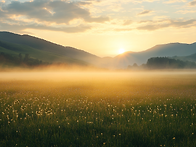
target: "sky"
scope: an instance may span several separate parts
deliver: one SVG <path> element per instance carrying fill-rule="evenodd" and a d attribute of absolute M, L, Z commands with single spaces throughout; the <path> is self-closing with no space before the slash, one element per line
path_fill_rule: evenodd
<path fill-rule="evenodd" d="M 196 0 L 0 0 L 0 31 L 7 31 L 20 34 L 28 34 L 34 36 L 65 46 L 69 46 L 86 51 L 101 57 L 109 56 L 113 57 L 119 54 L 123 50 L 137 52 L 148 49 L 156 45 L 176 42 L 185 43 L 191 43 L 196 42 Z"/>

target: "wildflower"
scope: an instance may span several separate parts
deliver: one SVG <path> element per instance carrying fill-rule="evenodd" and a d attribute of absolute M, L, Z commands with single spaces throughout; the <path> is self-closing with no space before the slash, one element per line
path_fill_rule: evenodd
<path fill-rule="evenodd" d="M 93 122 L 86 122 L 89 124 L 93 124 Z"/>

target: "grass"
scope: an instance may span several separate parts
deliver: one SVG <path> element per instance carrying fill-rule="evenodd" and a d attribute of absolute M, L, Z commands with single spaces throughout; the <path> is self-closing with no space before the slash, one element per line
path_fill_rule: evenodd
<path fill-rule="evenodd" d="M 196 146 L 196 116 L 195 118 L 196 110 L 196 77 L 195 73 L 188 73 L 184 72 L 182 73 L 87 73 L 63 73 L 59 74 L 55 73 L 44 73 L 40 79 L 23 79 L 16 75 L 10 80 L 6 80 L 1 77 L 0 88 L 0 142 L 1 146 L 19 146 L 23 147 L 46 146 L 48 147 L 53 146 L 94 146 L 98 147 L 102 146 L 141 147 L 151 146 L 192 147 Z M 25 73 L 29 74 L 37 76 L 36 73 Z M 45 78 L 47 74 L 51 79 Z"/>

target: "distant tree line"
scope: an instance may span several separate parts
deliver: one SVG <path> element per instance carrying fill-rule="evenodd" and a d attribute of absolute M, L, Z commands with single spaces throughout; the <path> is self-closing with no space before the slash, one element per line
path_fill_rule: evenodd
<path fill-rule="evenodd" d="M 166 57 L 155 57 L 148 59 L 148 60 L 146 64 L 143 64 L 139 66 L 135 63 L 131 66 L 130 64 L 127 68 L 128 69 L 137 69 L 135 70 L 140 69 L 183 69 L 183 68 L 187 69 L 191 69 L 196 68 L 196 64 L 195 62 L 187 61 L 183 61 L 178 59 L 174 59 Z"/>
<path fill-rule="evenodd" d="M 35 66 L 44 65 L 50 64 L 46 62 L 42 62 L 42 60 L 35 59 L 30 57 L 29 54 L 22 55 L 20 52 L 18 55 L 19 56 L 10 54 L 2 52 L 0 54 L 0 65 L 3 66 L 27 66 L 31 67 Z"/>
<path fill-rule="evenodd" d="M 196 68 L 196 64 L 195 62 L 185 61 L 180 60 L 176 59 L 174 59 L 166 57 L 154 57 L 149 59 L 148 60 L 146 66 L 147 68 L 164 69 L 175 69 L 190 68 Z"/>
<path fill-rule="evenodd" d="M 137 70 L 144 69 L 146 68 L 146 64 L 138 65 L 137 64 L 137 63 L 132 64 L 134 65 L 128 65 L 127 69 L 133 70 Z"/>

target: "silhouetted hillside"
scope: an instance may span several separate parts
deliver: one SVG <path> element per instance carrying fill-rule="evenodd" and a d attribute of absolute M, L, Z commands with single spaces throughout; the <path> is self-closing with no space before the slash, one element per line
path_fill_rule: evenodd
<path fill-rule="evenodd" d="M 29 54 L 32 58 L 42 60 L 45 62 L 54 63 L 62 63 L 83 65 L 87 65 L 89 63 L 84 62 L 84 61 L 68 57 L 61 55 L 56 55 L 50 52 L 40 50 L 24 45 L 15 44 L 11 43 L 5 42 L 0 41 L 0 52 L 2 52 L 13 55 L 17 55 L 21 53 L 22 54 Z"/>
<path fill-rule="evenodd" d="M 126 67 L 134 63 L 141 64 L 146 63 L 149 58 L 154 57 L 165 57 L 182 56 L 188 56 L 188 55 L 196 53 L 196 43 L 191 44 L 173 43 L 169 43 L 171 44 L 156 45 L 156 46 L 149 49 L 141 52 L 127 53 L 122 54 L 117 56 L 114 58 L 116 63 L 114 64 L 118 64 L 119 67 Z"/>
<path fill-rule="evenodd" d="M 85 65 L 92 65 L 100 67 L 109 68 L 114 68 L 114 69 L 118 68 L 125 69 L 128 65 L 132 65 L 135 63 L 138 65 L 145 64 L 149 58 L 156 57 L 172 57 L 176 56 L 184 59 L 184 60 L 188 59 L 188 61 L 195 61 L 195 55 L 190 55 L 196 53 L 196 43 L 190 44 L 174 43 L 159 45 L 157 45 L 147 50 L 140 52 L 132 52 L 130 51 L 112 58 L 113 57 L 102 58 L 84 51 L 76 49 L 72 47 L 66 47 L 38 38 L 27 35 L 20 35 L 8 32 L 0 32 L 0 52 L 3 52 L 11 54 L 19 54 L 19 53 L 31 55 L 32 58 L 55 63 L 59 62 L 63 63 Z"/>
<path fill-rule="evenodd" d="M 23 54 L 18 54 L 18 56 L 9 54 L 7 53 L 1 52 L 0 55 L 0 66 L 3 67 L 32 67 L 42 65 L 46 65 L 50 64 L 46 62 L 42 62 L 42 60 L 34 59 L 29 56 L 29 54 L 21 55 Z"/>
<path fill-rule="evenodd" d="M 173 59 L 165 57 L 154 57 L 149 59 L 148 60 L 146 66 L 147 68 L 152 69 L 177 69 L 188 68 L 188 69 L 192 68 L 196 68 L 196 63 L 188 61 L 185 61 Z"/>
<path fill-rule="evenodd" d="M 178 56 L 172 57 L 172 58 L 181 60 L 186 61 L 196 62 L 196 53 L 194 54 L 192 54 L 188 56 Z"/>
<path fill-rule="evenodd" d="M 4 42 L 17 44 L 20 45 L 24 45 L 38 50 L 47 52 L 57 56 L 63 56 L 67 58 L 77 60 L 81 60 L 85 62 L 89 62 L 89 63 L 93 60 L 99 59 L 100 58 L 96 56 L 85 51 L 76 49 L 72 47 L 66 47 L 52 43 L 48 41 L 38 38 L 27 35 L 20 35 L 8 32 L 0 32 L 0 40 Z"/>

